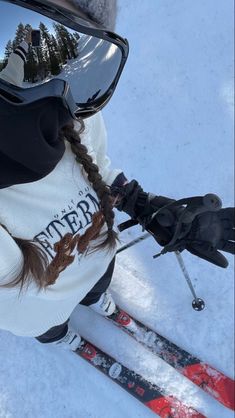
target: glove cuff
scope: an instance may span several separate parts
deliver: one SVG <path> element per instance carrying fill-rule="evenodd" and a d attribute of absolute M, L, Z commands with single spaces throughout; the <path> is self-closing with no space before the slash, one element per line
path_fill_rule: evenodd
<path fill-rule="evenodd" d="M 116 197 L 118 194 L 119 198 L 117 203 L 115 206 L 119 211 L 123 211 L 127 213 L 132 219 L 137 219 L 135 218 L 139 215 L 136 214 L 140 212 L 138 210 L 136 211 L 137 207 L 136 207 L 139 194 L 140 192 L 144 193 L 143 190 L 136 180 L 132 180 L 132 181 L 124 185 L 120 186 L 112 185 L 111 188 L 111 194 Z M 143 197 L 142 196 L 141 201 L 145 198 Z M 147 193 L 144 194 L 147 196 Z"/>
<path fill-rule="evenodd" d="M 119 196 L 119 198 L 115 206 L 119 211 L 123 211 L 127 213 L 132 219 L 138 219 L 141 224 L 145 224 L 147 220 L 155 212 L 160 208 L 168 204 L 174 200 L 164 197 L 155 195 L 151 193 L 144 192 L 142 188 L 134 178 L 132 181 L 121 186 L 117 185 L 117 183 L 113 183 L 111 187 L 111 194 L 116 197 Z"/>

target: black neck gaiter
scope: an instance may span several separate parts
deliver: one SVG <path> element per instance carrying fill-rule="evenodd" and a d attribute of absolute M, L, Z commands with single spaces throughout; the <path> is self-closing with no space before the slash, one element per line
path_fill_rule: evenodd
<path fill-rule="evenodd" d="M 62 127 L 72 122 L 72 117 L 58 98 L 46 98 L 30 104 L 22 105 L 13 104 L 7 101 L 0 96 L 0 189 L 14 185 L 36 181 L 44 177 L 50 173 L 61 159 L 65 151 L 65 146 L 64 139 L 59 138 L 59 132 Z"/>

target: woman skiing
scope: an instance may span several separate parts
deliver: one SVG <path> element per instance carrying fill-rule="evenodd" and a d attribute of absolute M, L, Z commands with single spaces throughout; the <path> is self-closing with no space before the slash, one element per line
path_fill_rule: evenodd
<path fill-rule="evenodd" d="M 70 327 L 69 318 L 77 304 L 83 304 L 105 316 L 113 315 L 115 308 L 115 303 L 108 289 L 113 274 L 118 237 L 114 224 L 114 208 L 126 212 L 131 218 L 130 224 L 139 223 L 164 247 L 162 252 L 188 249 L 193 254 L 222 267 L 227 267 L 227 260 L 218 250 L 234 253 L 234 208 L 221 209 L 220 201 L 211 195 L 205 200 L 198 198 L 176 202 L 172 199 L 145 193 L 136 180 L 128 181 L 121 169 L 113 169 L 106 153 L 106 132 L 100 110 L 112 95 L 128 54 L 128 44 L 114 33 L 97 29 L 97 20 L 104 24 L 100 17 L 94 16 L 93 9 L 89 9 L 88 2 L 80 1 L 84 13 L 79 12 L 66 0 L 58 2 L 39 2 L 43 6 L 37 12 L 44 10 L 56 19 L 58 13 L 69 21 L 72 13 L 84 22 L 84 33 L 91 35 L 93 17 L 95 38 L 109 36 L 109 44 L 119 52 L 117 45 L 122 44 L 122 56 L 108 88 L 104 87 L 102 92 L 102 83 L 90 91 L 94 83 L 91 74 L 96 78 L 99 66 L 104 61 L 95 48 L 89 51 L 95 58 L 97 72 L 89 68 L 90 60 L 77 75 L 78 88 L 88 90 L 86 99 L 78 108 L 70 93 L 68 84 L 56 78 L 29 89 L 24 87 L 24 69 L 31 40 L 30 35 L 15 47 L 0 75 L 0 124 L 1 128 L 0 155 L 0 328 L 10 331 L 16 335 L 34 337 L 39 341 L 75 351 L 81 342 L 78 333 Z M 78 42 L 78 61 L 84 59 Z M 102 81 L 111 74 L 102 70 Z M 1 1 L 0 6 L 10 3 Z M 20 9 L 27 6 L 22 3 Z"/>

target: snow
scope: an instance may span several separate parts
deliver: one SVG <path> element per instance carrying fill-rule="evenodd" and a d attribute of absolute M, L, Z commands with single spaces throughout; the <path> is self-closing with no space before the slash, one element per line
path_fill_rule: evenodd
<path fill-rule="evenodd" d="M 210 192 L 218 194 L 223 201 L 224 206 L 233 205 L 234 180 L 233 175 L 233 0 L 199 0 L 195 1 L 183 0 L 120 0 L 117 26 L 116 30 L 130 41 L 130 55 L 114 96 L 103 112 L 109 136 L 109 153 L 115 166 L 123 168 L 128 178 L 137 178 L 146 191 L 177 198 L 200 195 Z M 221 269 L 184 252 L 183 257 L 198 296 L 205 300 L 206 306 L 205 311 L 197 312 L 191 308 L 192 297 L 173 253 L 155 259 L 151 257 L 161 249 L 151 237 L 118 255 L 112 286 L 113 295 L 119 304 L 147 324 L 200 358 L 232 377 L 234 368 L 233 355 L 233 320 L 234 316 L 233 257 L 228 255 L 230 266 L 226 269 Z M 0 418 L 152 418 L 154 414 L 111 381 L 74 354 L 46 347 L 29 338 L 19 338 L 6 332 L 0 331 Z M 233 418 L 233 412 L 227 409 L 110 323 L 84 307 L 77 307 L 72 316 L 72 321 L 82 335 L 134 370 L 141 373 L 154 383 L 161 384 L 168 390 L 189 405 L 199 410 L 209 418 Z M 125 243 L 142 234 L 139 226 L 121 234 L 122 242 Z M 125 215 L 117 213 L 118 221 L 126 219 Z"/>

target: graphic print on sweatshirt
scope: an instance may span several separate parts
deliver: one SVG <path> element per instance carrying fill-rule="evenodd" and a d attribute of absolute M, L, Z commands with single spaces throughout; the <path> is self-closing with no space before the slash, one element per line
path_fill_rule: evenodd
<path fill-rule="evenodd" d="M 61 272 L 74 261 L 75 253 L 82 254 L 86 251 L 90 240 L 97 238 L 100 227 L 104 224 L 103 216 L 99 211 L 99 202 L 88 185 L 82 190 L 78 190 L 78 199 L 73 198 L 62 210 L 54 215 L 54 219 L 52 219 L 44 229 L 34 236 L 34 240 L 36 241 L 51 260 L 47 271 L 48 281 L 51 285 L 55 282 Z"/>

